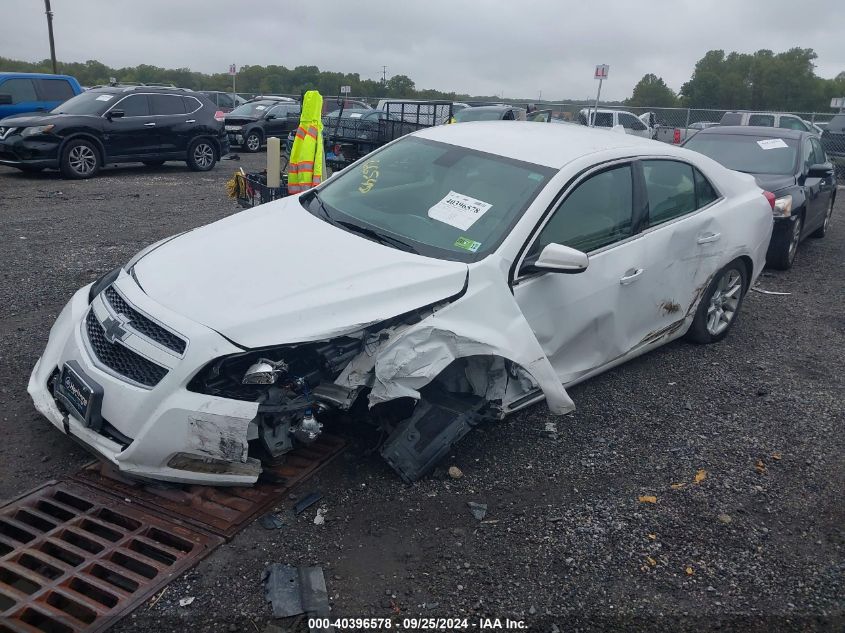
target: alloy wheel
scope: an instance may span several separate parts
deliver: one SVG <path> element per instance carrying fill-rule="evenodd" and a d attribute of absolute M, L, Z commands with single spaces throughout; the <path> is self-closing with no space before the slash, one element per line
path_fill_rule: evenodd
<path fill-rule="evenodd" d="M 90 174 L 95 170 L 97 162 L 97 157 L 93 149 L 86 145 L 77 145 L 70 150 L 68 157 L 69 166 L 77 175 L 84 176 Z"/>
<path fill-rule="evenodd" d="M 247 146 L 250 151 L 257 151 L 260 147 L 260 139 L 257 134 L 252 134 L 247 137 L 246 142 Z"/>
<path fill-rule="evenodd" d="M 717 336 L 727 329 L 734 318 L 737 311 L 742 292 L 742 276 L 738 270 L 731 268 L 723 273 L 711 298 L 707 313 L 707 332 L 713 336 Z"/>
<path fill-rule="evenodd" d="M 788 249 L 788 261 L 792 264 L 796 255 L 803 223 L 801 217 L 798 217 L 793 225 L 791 237 Z"/>
<path fill-rule="evenodd" d="M 194 149 L 193 156 L 194 161 L 198 167 L 205 169 L 209 168 L 213 163 L 214 159 L 214 149 L 207 143 L 198 143 Z"/>

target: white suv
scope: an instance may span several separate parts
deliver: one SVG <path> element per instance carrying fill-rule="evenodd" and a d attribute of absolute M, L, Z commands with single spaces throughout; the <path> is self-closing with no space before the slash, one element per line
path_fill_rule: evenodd
<path fill-rule="evenodd" d="M 625 133 L 648 138 L 652 138 L 652 130 L 636 116 L 629 112 L 620 110 L 584 108 L 579 112 L 578 121 L 583 125 L 589 126 L 595 117 L 594 127 L 611 129 L 621 125 Z"/>

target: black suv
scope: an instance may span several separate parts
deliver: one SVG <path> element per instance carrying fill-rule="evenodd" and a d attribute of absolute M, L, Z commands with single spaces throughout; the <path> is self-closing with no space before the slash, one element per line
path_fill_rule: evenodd
<path fill-rule="evenodd" d="M 836 167 L 839 177 L 845 179 L 845 113 L 834 116 L 823 131 L 821 135 L 821 143 L 827 155 Z"/>
<path fill-rule="evenodd" d="M 104 164 L 140 162 L 150 166 L 158 166 L 169 160 L 186 161 L 190 169 L 197 171 L 211 170 L 220 156 L 229 152 L 228 141 L 222 121 L 215 119 L 216 106 L 200 94 L 186 89 L 143 86 L 111 86 L 92 89 L 72 98 L 46 114 L 12 116 L 0 120 L 0 163 L 26 171 L 39 171 L 45 168 L 58 168 L 64 177 L 77 179 L 94 177 Z"/>
<path fill-rule="evenodd" d="M 283 140 L 288 136 L 288 132 L 298 127 L 301 110 L 301 104 L 292 100 L 282 100 L 278 98 L 256 98 L 236 108 L 231 112 L 225 115 L 225 128 L 229 136 L 229 144 L 240 146 L 244 152 L 258 152 L 269 136 L 276 136 Z"/>

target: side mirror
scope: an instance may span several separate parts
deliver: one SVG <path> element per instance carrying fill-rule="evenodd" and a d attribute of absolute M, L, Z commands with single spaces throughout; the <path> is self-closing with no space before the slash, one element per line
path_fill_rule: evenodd
<path fill-rule="evenodd" d="M 551 243 L 544 247 L 539 256 L 530 266 L 532 270 L 547 272 L 556 272 L 573 274 L 582 272 L 586 270 L 588 266 L 589 260 L 588 256 L 582 252 L 567 246 L 555 243 Z"/>
<path fill-rule="evenodd" d="M 124 117 L 125 113 L 122 109 L 115 109 L 110 111 L 107 115 L 107 118 L 111 120 L 111 119 L 120 118 Z"/>
<path fill-rule="evenodd" d="M 9 94 L 0 94 L 0 105 L 12 105 L 12 96 Z"/>
<path fill-rule="evenodd" d="M 808 173 L 808 177 L 815 178 L 823 178 L 829 176 L 833 171 L 833 166 L 831 162 L 822 163 L 814 164 L 809 167 Z"/>

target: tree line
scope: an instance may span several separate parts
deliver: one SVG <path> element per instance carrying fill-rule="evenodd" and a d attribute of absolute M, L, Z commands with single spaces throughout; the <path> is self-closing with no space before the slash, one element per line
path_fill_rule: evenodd
<path fill-rule="evenodd" d="M 696 63 L 691 79 L 682 85 L 679 93 L 675 92 L 658 76 L 649 72 L 637 83 L 630 98 L 623 102 L 630 106 L 711 108 L 720 109 L 777 110 L 800 112 L 828 111 L 831 97 L 845 97 L 845 70 L 832 80 L 816 76 L 814 62 L 818 55 L 811 49 L 793 48 L 776 54 L 769 50 L 761 50 L 751 54 L 711 50 Z M 292 69 L 279 65 L 252 65 L 239 68 L 236 80 L 238 92 L 257 94 L 300 94 L 306 90 L 316 89 L 325 95 L 337 95 L 341 86 L 350 85 L 352 95 L 358 97 L 383 97 L 462 101 L 502 101 L 495 95 L 473 95 L 417 88 L 413 80 L 405 75 L 395 75 L 384 81 L 362 79 L 358 73 L 344 73 L 321 70 L 316 66 L 298 66 Z M 112 68 L 94 59 L 84 62 L 64 62 L 59 64 L 60 72 L 74 76 L 85 86 L 107 84 L 112 77 L 123 83 L 166 83 L 193 89 L 231 91 L 232 79 L 227 73 L 205 74 L 185 68 L 169 69 L 143 64 L 134 67 Z M 29 62 L 0 57 L 0 71 L 51 73 L 51 61 Z"/>

